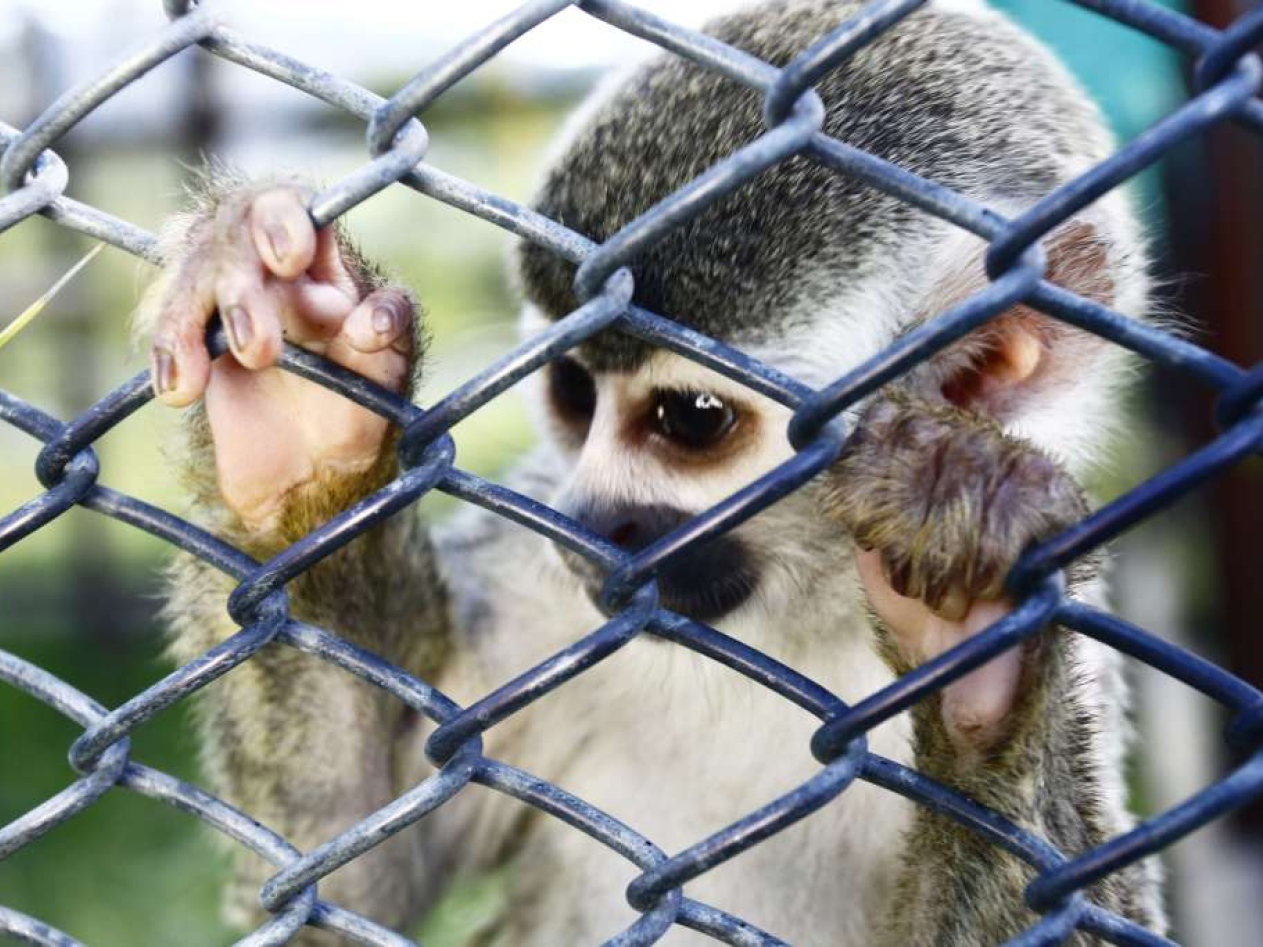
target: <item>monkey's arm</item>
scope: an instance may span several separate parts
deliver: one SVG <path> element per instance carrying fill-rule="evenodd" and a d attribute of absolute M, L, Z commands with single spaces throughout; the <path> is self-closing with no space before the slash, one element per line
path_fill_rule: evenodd
<path fill-rule="evenodd" d="M 330 664 L 280 645 L 269 645 L 205 691 L 196 710 L 203 773 L 210 789 L 307 852 L 405 792 L 416 777 L 421 740 L 400 702 Z M 373 530 L 287 586 L 293 617 L 323 627 L 426 680 L 434 680 L 447 645 L 447 618 L 440 587 L 433 578 L 428 540 L 414 518 L 405 513 Z M 419 835 L 413 830 L 379 845 L 320 883 L 320 897 L 397 929 L 415 920 L 438 881 L 425 875 Z M 232 583 L 214 569 L 183 555 L 168 569 L 166 614 L 170 632 L 170 655 L 180 663 L 191 660 L 239 630 L 225 612 Z M 234 849 L 234 878 L 225 898 L 225 913 L 232 925 L 250 929 L 266 918 L 258 903 L 259 889 L 277 868 L 239 847 Z M 327 943 L 310 931 L 294 942 L 306 945 Z"/>
<path fill-rule="evenodd" d="M 273 367 L 284 337 L 314 350 L 398 392 L 408 391 L 421 352 L 414 305 L 408 293 L 389 286 L 334 231 L 314 231 L 305 209 L 306 193 L 297 187 L 220 186 L 166 236 L 167 266 L 141 306 L 137 329 L 150 339 L 155 388 L 162 402 L 190 408 L 173 456 L 194 491 L 196 520 L 262 562 L 391 479 L 396 471 L 392 438 L 382 420 L 334 394 Z M 270 645 L 205 691 L 197 718 L 210 788 L 306 851 L 400 795 L 409 768 L 396 751 L 406 720 L 397 702 L 333 666 L 279 645 Z M 432 679 L 443 659 L 449 630 L 446 603 L 427 533 L 410 509 L 376 526 L 287 585 L 292 617 L 321 626 L 415 674 Z M 394 927 L 412 918 L 423 889 L 415 832 L 381 845 L 320 883 L 320 896 Z M 183 555 L 169 570 L 166 607 L 175 659 L 187 662 L 237 631 L 225 608 L 232 583 L 215 569 Z M 243 852 L 228 903 L 234 922 L 255 925 L 265 916 L 257 904 L 259 886 L 276 869 Z M 218 311 L 225 325 L 232 351 L 211 364 L 203 342 L 206 323 Z M 323 942 L 310 931 L 302 943 Z"/>
<path fill-rule="evenodd" d="M 869 408 L 834 472 L 833 509 L 855 536 L 862 579 L 873 609 L 883 658 L 901 675 L 988 627 L 1013 607 L 1004 598 L 1003 579 L 1024 548 L 1052 536 L 1088 512 L 1080 487 L 1055 461 L 1028 443 L 1007 434 L 987 416 L 897 393 Z M 1093 688 L 1102 686 L 1077 659 L 1082 643 L 1060 629 L 1050 628 L 913 707 L 915 768 L 1043 837 L 1071 856 L 1118 832 L 1103 801 L 1101 735 L 1092 711 Z M 1039 920 L 1022 899 L 1034 870 L 953 820 L 918 806 L 901 859 L 902 870 L 879 943 L 891 945 L 987 945 L 1003 943 Z M 1150 879 L 1139 868 L 1098 884 L 1088 895 L 1097 903 L 1150 927 L 1158 924 Z M 1070 576 L 1072 590 L 1091 580 L 1090 568 Z"/>

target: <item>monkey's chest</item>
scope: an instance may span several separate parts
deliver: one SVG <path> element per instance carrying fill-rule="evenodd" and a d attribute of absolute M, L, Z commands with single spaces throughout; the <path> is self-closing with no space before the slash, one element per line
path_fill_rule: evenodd
<path fill-rule="evenodd" d="M 522 714 L 504 748 L 507 759 L 571 792 L 637 832 L 670 856 L 686 850 L 803 785 L 822 770 L 807 748 L 818 721 L 806 712 L 732 670 L 673 644 L 637 639 Z M 733 914 L 793 944 L 850 947 L 871 943 L 873 924 L 894 881 L 902 835 L 910 821 L 909 805 L 895 795 L 857 781 L 817 812 L 686 884 L 685 895 Z M 636 919 L 623 894 L 639 868 L 576 829 L 546 816 L 530 821 L 514 873 L 514 906 L 505 936 L 514 945 L 598 944 Z M 874 653 L 865 624 L 837 614 L 827 628 L 794 630 L 809 643 L 797 645 L 787 662 L 853 702 L 890 681 L 890 674 Z M 872 751 L 906 762 L 911 756 L 905 724 L 898 720 L 869 737 Z M 551 631 L 570 624 L 575 640 L 600 619 L 580 600 L 568 615 L 551 600 L 548 617 Z M 664 943 L 712 942 L 677 926 Z"/>

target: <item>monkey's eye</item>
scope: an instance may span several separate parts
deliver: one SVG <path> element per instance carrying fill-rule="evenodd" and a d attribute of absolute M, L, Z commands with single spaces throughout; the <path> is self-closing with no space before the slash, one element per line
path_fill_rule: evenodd
<path fill-rule="evenodd" d="M 549 393 L 552 401 L 562 415 L 569 420 L 586 422 L 592 418 L 596 406 L 597 394 L 594 379 L 590 373 L 572 358 L 564 357 L 552 363 L 549 368 Z"/>
<path fill-rule="evenodd" d="M 695 391 L 659 391 L 656 395 L 653 410 L 653 422 L 657 432 L 674 443 L 690 449 L 701 449 L 715 444 L 728 434 L 735 424 L 737 416 L 733 408 L 714 394 Z"/>

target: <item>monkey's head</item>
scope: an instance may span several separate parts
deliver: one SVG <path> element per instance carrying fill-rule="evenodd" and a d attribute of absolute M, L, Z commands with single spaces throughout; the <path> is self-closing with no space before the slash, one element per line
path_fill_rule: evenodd
<path fill-rule="evenodd" d="M 824 386 L 913 328 L 986 286 L 982 240 L 800 155 L 783 162 L 658 241 L 632 264 L 636 304 L 728 343 L 813 387 Z M 919 10 L 817 83 L 827 110 L 824 132 L 1011 215 L 1108 155 L 1109 137 L 1095 108 L 1046 51 L 996 13 L 963 0 Z M 790 410 L 704 367 L 617 331 L 607 331 L 547 368 L 541 388 L 546 429 L 565 459 L 568 474 L 555 504 L 628 550 L 641 549 L 792 456 L 786 433 Z M 535 201 L 539 211 L 599 242 L 764 132 L 761 94 L 674 56 L 661 56 L 600 90 L 577 118 Z M 1110 418 L 1121 357 L 1115 347 L 1019 305 L 913 371 L 904 384 L 992 416 L 1080 470 L 1097 453 Z M 665 569 L 658 578 L 665 605 L 706 621 L 760 606 L 780 615 L 839 576 L 851 548 L 839 527 L 820 514 L 820 493 L 809 486 Z M 1144 255 L 1133 219 L 1119 197 L 1110 195 L 1046 239 L 1047 279 L 1129 314 L 1142 315 L 1145 303 Z M 839 0 L 781 0 L 714 22 L 707 32 L 762 59 L 781 66 L 859 8 Z M 523 244 L 518 257 L 527 331 L 575 310 L 574 267 L 543 248 Z M 592 590 L 601 579 L 588 564 L 566 557 Z"/>

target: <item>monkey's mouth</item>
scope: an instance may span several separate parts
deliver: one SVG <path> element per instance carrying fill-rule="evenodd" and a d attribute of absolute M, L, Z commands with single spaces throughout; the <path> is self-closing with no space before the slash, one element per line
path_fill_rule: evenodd
<path fill-rule="evenodd" d="M 758 571 L 749 550 L 736 538 L 725 536 L 708 541 L 677 556 L 661 569 L 657 576 L 661 606 L 696 620 L 710 623 L 734 611 L 752 596 L 758 585 Z M 593 563 L 563 549 L 562 556 L 570 568 L 582 581 L 585 591 L 594 603 L 599 601 L 605 577 Z"/>

